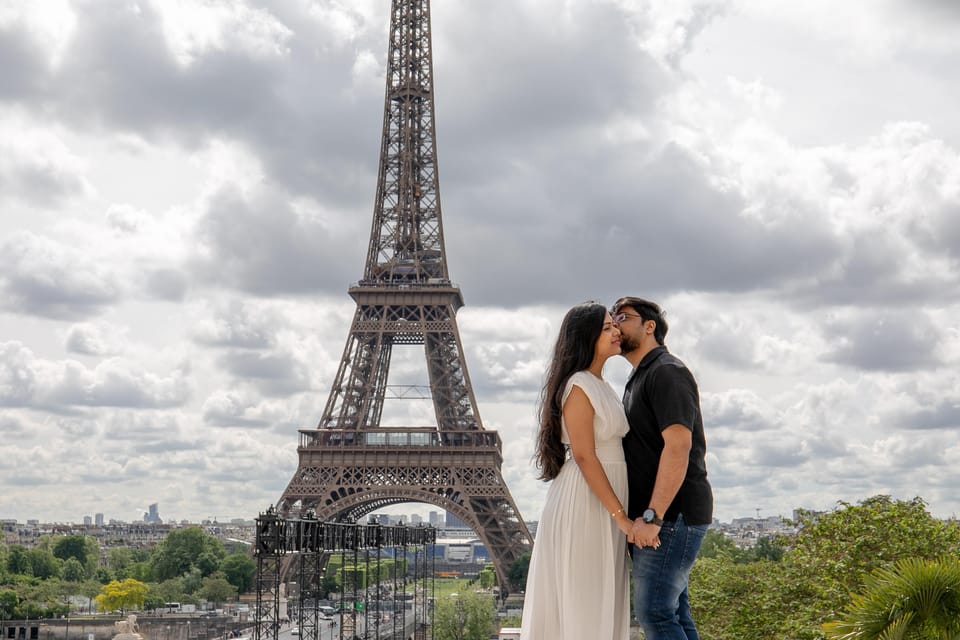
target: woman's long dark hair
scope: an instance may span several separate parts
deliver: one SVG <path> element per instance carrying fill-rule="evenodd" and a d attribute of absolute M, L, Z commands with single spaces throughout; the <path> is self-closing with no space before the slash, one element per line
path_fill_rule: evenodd
<path fill-rule="evenodd" d="M 539 478 L 546 481 L 552 480 L 558 475 L 566 457 L 565 447 L 561 441 L 562 398 L 567 381 L 572 374 L 588 368 L 594 359 L 596 341 L 602 333 L 606 310 L 604 306 L 595 302 L 584 302 L 570 309 L 563 319 L 551 362 L 547 371 L 545 383 L 541 392 L 539 412 L 540 424 L 535 463 L 540 472 Z"/>

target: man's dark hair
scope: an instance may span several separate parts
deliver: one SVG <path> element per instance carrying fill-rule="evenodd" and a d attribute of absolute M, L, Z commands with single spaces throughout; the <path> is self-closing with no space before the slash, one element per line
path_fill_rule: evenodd
<path fill-rule="evenodd" d="M 620 312 L 623 307 L 629 307 L 635 311 L 641 317 L 644 322 L 650 320 L 654 321 L 656 325 L 654 333 L 654 336 L 658 344 L 664 345 L 665 341 L 665 337 L 668 331 L 668 324 L 665 318 L 665 311 L 660 306 L 653 302 L 641 298 L 629 296 L 619 298 L 611 310 L 611 315 L 615 315 Z"/>

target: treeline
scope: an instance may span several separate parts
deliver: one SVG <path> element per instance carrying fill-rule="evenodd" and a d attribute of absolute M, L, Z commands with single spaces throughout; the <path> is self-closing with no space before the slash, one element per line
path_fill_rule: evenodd
<path fill-rule="evenodd" d="M 690 578 L 691 606 L 703 640 L 818 640 L 829 637 L 865 640 L 872 638 L 954 638 L 960 635 L 942 635 L 943 629 L 930 630 L 937 622 L 929 617 L 942 616 L 960 634 L 960 522 L 942 521 L 930 516 L 921 497 L 906 502 L 880 495 L 855 504 L 841 503 L 832 513 L 803 515 L 796 535 L 767 538 L 753 550 L 742 550 L 716 532 L 710 532 Z M 919 566 L 916 575 L 923 575 L 924 567 L 948 587 L 936 587 L 948 595 L 927 606 L 927 612 L 909 614 L 914 624 L 928 629 L 919 635 L 883 635 L 886 623 L 903 625 L 904 621 L 892 622 L 898 611 L 904 613 L 909 596 L 893 594 L 888 602 L 873 602 L 883 615 L 865 614 L 864 601 L 874 597 L 876 577 L 898 572 L 902 566 Z M 857 618 L 874 615 L 873 623 L 880 631 L 871 636 Z M 835 630 L 857 628 L 859 634 L 843 635 Z M 823 624 L 839 620 L 847 622 L 825 628 Z M 918 592 L 930 591 L 929 587 L 918 587 Z"/>
<path fill-rule="evenodd" d="M 151 549 L 111 548 L 102 560 L 97 539 L 83 535 L 43 536 L 34 548 L 0 544 L 0 616 L 7 618 L 33 618 L 66 615 L 71 611 L 70 597 L 85 596 L 90 605 L 97 596 L 116 591 L 117 585 L 144 584 L 143 594 L 134 602 L 147 609 L 161 607 L 166 602 L 199 603 L 203 601 L 218 603 L 230 601 L 253 587 L 257 565 L 244 553 L 229 553 L 221 542 L 198 527 L 172 530 L 161 543 Z"/>

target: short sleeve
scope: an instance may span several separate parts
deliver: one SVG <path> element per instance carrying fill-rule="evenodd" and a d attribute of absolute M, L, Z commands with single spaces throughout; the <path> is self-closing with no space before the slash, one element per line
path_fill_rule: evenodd
<path fill-rule="evenodd" d="M 570 376 L 565 386 L 561 401 L 561 409 L 563 408 L 574 386 L 580 387 L 593 407 L 595 412 L 597 409 L 595 401 L 592 395 L 592 385 L 587 373 L 580 371 Z"/>
<path fill-rule="evenodd" d="M 654 372 L 649 381 L 650 397 L 657 426 L 661 431 L 674 424 L 680 424 L 693 431 L 697 420 L 699 401 L 697 387 L 692 375 L 685 367 L 668 364 L 660 367 Z"/>

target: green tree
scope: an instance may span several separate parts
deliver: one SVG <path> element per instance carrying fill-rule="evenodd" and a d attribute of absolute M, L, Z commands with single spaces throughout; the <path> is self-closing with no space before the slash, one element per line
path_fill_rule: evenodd
<path fill-rule="evenodd" d="M 201 570 L 197 567 L 192 567 L 188 572 L 181 577 L 181 581 L 185 593 L 192 594 L 196 593 L 201 588 L 203 576 Z"/>
<path fill-rule="evenodd" d="M 85 577 L 85 569 L 82 563 L 75 557 L 71 555 L 63 564 L 61 572 L 61 575 L 64 580 L 68 582 L 82 582 Z"/>
<path fill-rule="evenodd" d="M 495 630 L 495 606 L 491 596 L 470 591 L 437 599 L 433 622 L 434 640 L 487 640 Z"/>
<path fill-rule="evenodd" d="M 923 500 L 897 501 L 887 496 L 874 496 L 854 505 L 842 502 L 835 511 L 825 514 L 807 514 L 801 519 L 799 532 L 786 542 L 774 540 L 774 545 L 784 549 L 780 562 L 756 561 L 738 565 L 726 555 L 700 558 L 694 566 L 690 581 L 691 605 L 703 640 L 783 640 L 818 640 L 824 638 L 823 623 L 836 617 L 865 575 L 874 570 L 891 566 L 900 559 L 911 558 L 931 559 L 960 552 L 960 524 L 936 520 L 928 513 Z"/>
<path fill-rule="evenodd" d="M 17 610 L 20 600 L 17 592 L 12 589 L 0 589 L 0 618 L 11 619 Z"/>
<path fill-rule="evenodd" d="M 905 559 L 897 562 L 893 568 L 876 570 L 866 578 L 861 593 L 855 595 L 838 620 L 823 625 L 829 639 L 841 640 L 888 640 L 897 639 L 930 640 L 954 640 L 960 637 L 960 560 L 952 557 L 932 561 Z"/>
<path fill-rule="evenodd" d="M 7 545 L 0 542 L 0 581 L 5 581 L 6 574 L 8 574 L 9 549 Z"/>
<path fill-rule="evenodd" d="M 95 538 L 91 536 L 75 535 L 57 536 L 53 541 L 52 550 L 53 554 L 58 558 L 65 561 L 72 557 L 77 559 L 84 568 L 86 575 L 92 575 L 98 563 L 99 557 L 99 546 Z"/>
<path fill-rule="evenodd" d="M 801 528 L 782 560 L 785 572 L 781 592 L 784 601 L 794 603 L 785 613 L 784 622 L 790 622 L 795 627 L 785 629 L 800 640 L 823 637 L 820 624 L 835 617 L 849 599 L 849 594 L 857 591 L 865 575 L 877 569 L 890 567 L 899 560 L 909 558 L 931 559 L 960 552 L 960 526 L 933 518 L 927 511 L 925 502 L 918 497 L 908 501 L 893 500 L 890 496 L 880 495 L 863 500 L 857 506 L 840 501 L 840 508 L 830 513 L 804 517 L 801 521 Z"/>
<path fill-rule="evenodd" d="M 142 607 L 148 591 L 148 585 L 134 579 L 126 579 L 122 581 L 113 581 L 103 586 L 100 593 L 95 599 L 100 610 L 105 611 L 136 609 Z"/>
<path fill-rule="evenodd" d="M 29 557 L 33 575 L 38 578 L 45 579 L 60 576 L 60 562 L 49 549 L 38 548 L 30 549 L 27 553 Z"/>
<path fill-rule="evenodd" d="M 236 599 L 238 592 L 236 587 L 228 581 L 221 573 L 218 572 L 203 578 L 201 587 L 198 593 L 200 597 L 216 604 L 220 604 Z"/>
<path fill-rule="evenodd" d="M 30 556 L 26 548 L 20 545 L 14 545 L 8 548 L 7 561 L 7 566 L 8 570 L 11 574 L 22 575 L 33 575 L 32 566 Z"/>
<path fill-rule="evenodd" d="M 256 563 L 244 553 L 235 553 L 225 557 L 221 563 L 220 568 L 228 581 L 236 588 L 239 593 L 244 593 L 250 590 L 253 586 L 256 573 Z"/>
<path fill-rule="evenodd" d="M 758 560 L 770 560 L 776 562 L 781 560 L 785 550 L 785 542 L 780 536 L 765 536 L 758 539 L 756 544 L 751 551 L 754 558 Z"/>
<path fill-rule="evenodd" d="M 149 609 L 155 609 L 162 606 L 165 602 L 182 602 L 189 599 L 189 595 L 184 590 L 182 578 L 174 578 L 158 583 L 151 583 L 145 602 L 145 606 Z"/>
<path fill-rule="evenodd" d="M 727 557 L 732 559 L 736 554 L 737 548 L 733 539 L 725 535 L 721 532 L 715 529 L 708 529 L 708 530 L 702 542 L 698 557 L 701 558 L 708 558 Z"/>
<path fill-rule="evenodd" d="M 486 589 L 493 587 L 496 582 L 496 575 L 495 570 L 492 564 L 486 564 L 479 574 L 479 579 L 481 588 Z"/>
<path fill-rule="evenodd" d="M 115 578 L 122 579 L 128 577 L 136 577 L 129 575 L 128 569 L 134 564 L 133 555 L 130 548 L 120 547 L 110 549 L 107 555 L 107 567 Z"/>
<path fill-rule="evenodd" d="M 781 640 L 787 636 L 778 636 L 784 603 L 779 596 L 782 567 L 777 563 L 762 561 L 745 563 L 736 561 L 728 555 L 721 554 L 714 557 L 698 558 L 691 572 L 690 581 L 690 594 L 693 617 L 697 622 L 701 640 Z"/>
<path fill-rule="evenodd" d="M 211 572 L 217 568 L 225 555 L 225 551 L 221 542 L 198 527 L 190 527 L 183 529 L 171 531 L 157 547 L 151 557 L 150 562 L 155 578 L 161 581 L 183 575 L 195 567 L 200 569 L 201 576 L 208 575 L 203 573 L 206 568 Z"/>
<path fill-rule="evenodd" d="M 514 589 L 523 589 L 526 583 L 531 554 L 528 552 L 521 555 L 510 567 L 508 571 L 508 578 L 511 584 Z"/>

